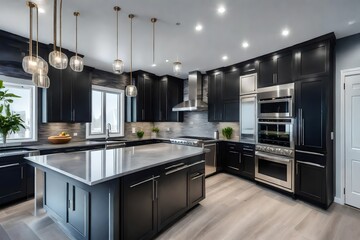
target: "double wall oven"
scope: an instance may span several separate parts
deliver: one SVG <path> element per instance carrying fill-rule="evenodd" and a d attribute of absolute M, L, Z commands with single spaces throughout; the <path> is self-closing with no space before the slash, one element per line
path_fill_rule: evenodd
<path fill-rule="evenodd" d="M 255 176 L 256 180 L 289 192 L 294 192 L 294 136 L 293 132 L 294 126 L 294 115 L 293 111 L 294 107 L 294 84 L 287 84 L 274 87 L 259 89 L 257 97 L 258 101 L 258 117 L 257 121 L 258 127 L 257 140 L 255 156 Z"/>

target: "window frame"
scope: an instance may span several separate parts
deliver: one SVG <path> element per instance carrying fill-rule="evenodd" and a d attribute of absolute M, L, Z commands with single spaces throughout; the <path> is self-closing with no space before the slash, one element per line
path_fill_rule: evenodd
<path fill-rule="evenodd" d="M 22 78 L 17 78 L 1 75 L 0 78 L 4 83 L 5 87 L 7 86 L 5 85 L 12 85 L 17 88 L 26 88 L 31 90 L 32 99 L 31 108 L 32 123 L 29 125 L 31 125 L 32 133 L 32 137 L 31 138 L 27 138 L 7 139 L 6 145 L 10 145 L 20 143 L 26 143 L 37 142 L 38 140 L 38 89 L 33 83 L 31 80 L 21 79 Z M 0 143 L 3 144 L 2 140 L 0 138 Z"/>
<path fill-rule="evenodd" d="M 91 131 L 91 123 L 86 123 L 86 139 L 106 138 L 106 127 L 107 123 L 106 118 L 106 93 L 115 94 L 119 95 L 119 99 L 117 103 L 118 104 L 119 112 L 119 117 L 118 115 L 119 123 L 119 127 L 118 132 L 115 133 L 110 131 L 109 137 L 124 137 L 125 113 L 125 91 L 121 89 L 120 89 L 105 87 L 97 85 L 93 85 L 91 91 L 100 91 L 102 94 L 102 127 L 104 131 L 104 132 L 97 134 L 92 134 Z"/>

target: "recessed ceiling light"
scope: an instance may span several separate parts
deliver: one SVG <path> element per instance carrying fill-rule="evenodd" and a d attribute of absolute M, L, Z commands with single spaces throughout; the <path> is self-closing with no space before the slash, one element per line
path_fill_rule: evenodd
<path fill-rule="evenodd" d="M 219 14 L 223 14 L 227 11 L 226 10 L 224 6 L 220 6 L 217 10 Z"/>
<path fill-rule="evenodd" d="M 167 63 L 170 61 L 167 59 L 164 61 Z"/>
<path fill-rule="evenodd" d="M 224 60 L 224 61 L 228 60 L 228 56 L 227 55 L 223 55 L 225 56 L 222 56 L 222 60 Z"/>
<path fill-rule="evenodd" d="M 195 28 L 196 31 L 201 31 L 203 28 L 204 27 L 200 24 L 197 24 Z"/>
<path fill-rule="evenodd" d="M 152 67 L 156 67 L 157 66 L 154 62 L 152 65 Z"/>
<path fill-rule="evenodd" d="M 244 48 L 248 48 L 249 47 L 249 43 L 246 41 L 245 40 L 242 44 L 243 49 Z"/>
<path fill-rule="evenodd" d="M 39 13 L 45 13 L 45 9 L 40 7 L 38 9 Z"/>
<path fill-rule="evenodd" d="M 283 29 L 282 32 L 282 36 L 286 36 L 285 37 L 289 35 L 290 33 L 289 29 Z"/>
<path fill-rule="evenodd" d="M 356 21 L 354 20 L 352 20 L 348 22 L 348 25 L 352 25 L 356 23 Z"/>

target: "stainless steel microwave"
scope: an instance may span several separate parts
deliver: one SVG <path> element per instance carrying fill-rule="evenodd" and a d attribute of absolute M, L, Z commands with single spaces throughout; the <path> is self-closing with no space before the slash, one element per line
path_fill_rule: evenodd
<path fill-rule="evenodd" d="M 294 118 L 294 83 L 291 84 L 281 85 L 260 89 L 258 89 L 257 99 L 258 101 L 258 118 Z"/>

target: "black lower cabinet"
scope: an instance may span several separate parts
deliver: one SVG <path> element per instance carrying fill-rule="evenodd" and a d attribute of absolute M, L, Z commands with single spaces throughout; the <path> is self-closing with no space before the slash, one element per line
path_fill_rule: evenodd
<path fill-rule="evenodd" d="M 27 164 L 24 159 L 22 154 L 15 156 L 0 157 L 0 205 L 6 204 L 27 198 L 32 197 L 34 193 L 34 168 Z"/>
<path fill-rule="evenodd" d="M 155 235 L 157 231 L 156 215 L 157 213 L 157 203 L 155 197 L 155 180 L 152 173 L 140 173 L 124 178 L 124 184 L 123 193 L 125 197 L 124 199 L 123 216 L 123 229 L 124 227 L 123 239 L 148 239 Z"/>
<path fill-rule="evenodd" d="M 121 209 L 122 235 L 122 239 L 152 239 L 158 232 L 163 230 L 174 222 L 191 208 L 196 205 L 205 198 L 205 166 L 204 155 L 186 159 L 173 163 L 130 175 L 123 178 L 122 187 L 122 205 Z"/>
<path fill-rule="evenodd" d="M 332 168 L 327 162 L 327 155 L 324 155 L 316 153 L 298 153 L 298 151 L 295 155 L 296 164 L 295 169 L 295 192 L 296 196 L 300 198 L 322 207 L 326 209 L 330 206 L 333 201 L 333 174 L 331 170 Z"/>
<path fill-rule="evenodd" d="M 158 221 L 159 231 L 171 223 L 181 215 L 187 211 L 188 203 L 187 195 L 188 189 L 188 170 L 186 165 L 177 167 L 183 163 L 177 163 L 179 164 L 172 165 L 165 168 L 166 172 L 163 173 L 159 179 L 158 196 Z"/>
<path fill-rule="evenodd" d="M 221 152 L 222 165 L 225 171 L 229 173 L 242 176 L 252 180 L 254 179 L 255 171 L 255 161 L 254 144 L 247 144 L 228 142 L 223 142 L 223 146 Z"/>

